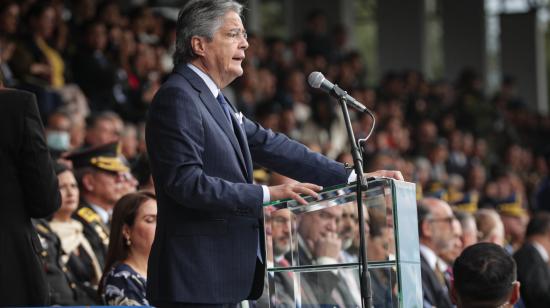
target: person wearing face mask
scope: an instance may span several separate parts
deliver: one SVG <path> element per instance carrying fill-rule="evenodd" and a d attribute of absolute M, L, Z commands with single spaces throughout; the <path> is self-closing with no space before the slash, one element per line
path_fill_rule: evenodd
<path fill-rule="evenodd" d="M 45 126 L 47 144 L 53 157 L 56 158 L 61 157 L 65 153 L 71 149 L 70 140 L 70 135 L 71 123 L 70 116 L 66 113 L 62 111 L 56 111 L 49 115 L 46 127 Z"/>
<path fill-rule="evenodd" d="M 103 276 L 100 284 L 99 293 L 103 300 L 104 304 L 116 306 L 148 306 L 149 303 L 146 298 L 147 263 L 156 228 L 157 205 L 155 196 L 149 192 L 140 191 L 126 195 L 117 202 L 113 214 L 108 252 Z"/>

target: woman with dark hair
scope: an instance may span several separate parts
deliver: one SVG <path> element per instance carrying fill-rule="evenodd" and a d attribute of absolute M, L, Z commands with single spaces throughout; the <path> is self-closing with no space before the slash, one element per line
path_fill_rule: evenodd
<path fill-rule="evenodd" d="M 61 206 L 53 215 L 49 224 L 52 230 L 59 236 L 61 243 L 61 247 L 65 254 L 62 258 L 62 262 L 66 265 L 69 271 L 74 277 L 76 281 L 78 289 L 84 291 L 88 298 L 83 295 L 79 296 L 79 304 L 90 304 L 97 303 L 99 300 L 96 295 L 97 286 L 102 273 L 100 265 L 91 245 L 84 235 L 84 229 L 82 223 L 72 218 L 73 213 L 77 210 L 79 202 L 79 190 L 78 185 L 72 170 L 63 164 L 55 163 L 55 171 L 58 179 L 61 198 Z"/>
<path fill-rule="evenodd" d="M 149 304 L 145 297 L 146 293 L 147 263 L 155 233 L 157 213 L 157 205 L 155 195 L 149 192 L 142 191 L 128 194 L 121 198 L 116 204 L 113 211 L 109 244 L 104 273 L 100 284 L 99 293 L 106 305 L 141 306 Z"/>

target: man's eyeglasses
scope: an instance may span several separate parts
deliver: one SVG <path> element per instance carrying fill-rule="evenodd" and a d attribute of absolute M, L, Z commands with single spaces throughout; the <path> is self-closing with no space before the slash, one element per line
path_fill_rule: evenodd
<path fill-rule="evenodd" d="M 454 218 L 455 217 L 444 217 L 440 218 L 432 218 L 428 220 L 431 222 L 443 222 L 451 224 Z"/>
<path fill-rule="evenodd" d="M 240 38 L 241 37 L 245 40 L 247 40 L 248 36 L 247 35 L 247 32 L 244 30 L 235 29 L 230 31 L 225 35 L 230 38 L 236 40 Z"/>
<path fill-rule="evenodd" d="M 287 224 L 291 221 L 289 219 L 284 217 L 276 216 L 271 218 L 272 223 L 277 224 Z"/>

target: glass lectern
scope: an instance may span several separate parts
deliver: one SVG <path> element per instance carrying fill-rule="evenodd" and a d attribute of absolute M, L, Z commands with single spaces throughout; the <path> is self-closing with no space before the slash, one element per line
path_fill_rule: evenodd
<path fill-rule="evenodd" d="M 292 200 L 282 200 L 264 204 L 264 211 L 267 257 L 267 277 L 270 303 L 270 307 L 361 307 L 361 297 L 359 277 L 360 265 L 358 258 L 360 245 L 355 184 L 330 187 L 321 192 L 319 200 L 306 196 L 307 205 L 303 206 Z M 384 178 L 368 180 L 368 188 L 363 194 L 364 204 L 367 255 L 374 307 L 422 307 L 422 286 L 421 282 L 415 184 Z"/>

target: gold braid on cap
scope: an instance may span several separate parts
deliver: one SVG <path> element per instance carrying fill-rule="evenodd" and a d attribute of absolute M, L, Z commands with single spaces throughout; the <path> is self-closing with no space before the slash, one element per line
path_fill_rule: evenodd
<path fill-rule="evenodd" d="M 101 169 L 109 171 L 116 172 L 122 171 L 125 172 L 129 171 L 129 168 L 123 163 L 119 157 L 98 156 L 100 157 L 94 157 L 90 159 L 90 163 L 94 166 Z"/>

